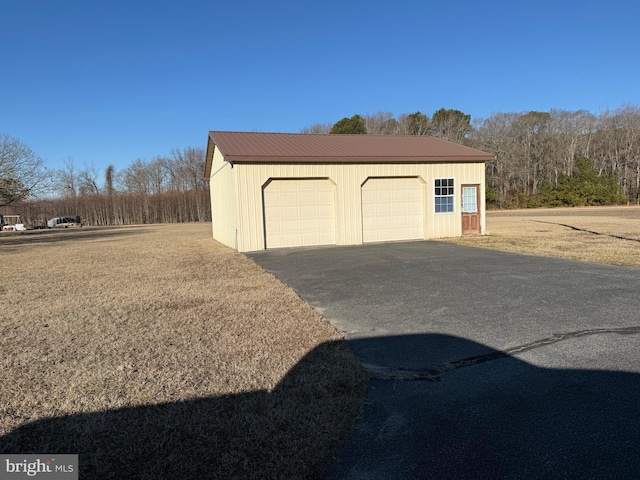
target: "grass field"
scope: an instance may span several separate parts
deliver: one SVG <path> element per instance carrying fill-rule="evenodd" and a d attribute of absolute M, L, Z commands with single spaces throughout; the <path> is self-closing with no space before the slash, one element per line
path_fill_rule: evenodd
<path fill-rule="evenodd" d="M 468 245 L 528 254 L 556 257 L 600 263 L 640 267 L 640 207 L 599 207 L 489 211 L 487 215 L 487 236 L 448 239 L 452 242 Z"/>
<path fill-rule="evenodd" d="M 28 232 L 1 234 L 0 319 L 0 453 L 80 453 L 80 478 L 319 478 L 356 421 L 366 390 L 366 377 L 339 335 L 289 289 L 243 256 L 211 240 L 210 223 Z M 488 212 L 488 235 L 449 240 L 466 245 L 620 265 L 640 266 L 640 208 L 634 207 Z"/>
<path fill-rule="evenodd" d="M 353 426 L 362 405 L 367 380 L 353 356 L 334 329 L 284 285 L 243 256 L 211 240 L 211 224 L 186 224 L 10 233 L 1 235 L 0 320 L 0 453 L 80 453 L 80 478 L 246 478 L 321 477 L 330 459 Z"/>

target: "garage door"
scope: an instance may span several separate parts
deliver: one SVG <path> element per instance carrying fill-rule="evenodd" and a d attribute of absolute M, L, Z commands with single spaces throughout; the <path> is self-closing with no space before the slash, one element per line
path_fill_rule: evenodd
<path fill-rule="evenodd" d="M 272 180 L 264 189 L 264 204 L 266 248 L 273 248 L 335 244 L 335 185 L 328 179 L 288 179 L 286 180 Z"/>
<path fill-rule="evenodd" d="M 423 220 L 424 214 L 424 202 L 423 183 L 417 178 L 369 178 L 362 187 L 363 242 L 374 242 L 419 239 L 424 238 Z"/>

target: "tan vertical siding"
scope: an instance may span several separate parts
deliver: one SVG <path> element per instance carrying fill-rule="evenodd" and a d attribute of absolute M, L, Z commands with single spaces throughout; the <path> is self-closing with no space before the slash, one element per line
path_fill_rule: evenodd
<path fill-rule="evenodd" d="M 214 149 L 210 181 L 211 204 L 213 237 L 218 241 L 232 248 L 238 248 L 236 239 L 237 223 L 237 211 L 235 171 L 230 164 L 224 161 L 222 156 L 218 149 Z"/>
<path fill-rule="evenodd" d="M 484 162 L 470 163 L 379 164 L 250 164 L 236 165 L 226 173 L 224 168 L 217 175 L 223 174 L 224 184 L 235 183 L 237 190 L 233 192 L 228 186 L 216 192 L 216 206 L 214 210 L 214 187 L 219 181 L 212 177 L 212 211 L 219 213 L 220 218 L 216 224 L 214 212 L 214 236 L 217 228 L 233 229 L 233 238 L 237 227 L 238 232 L 237 247 L 239 251 L 252 251 L 264 249 L 263 188 L 270 178 L 329 178 L 336 186 L 336 241 L 337 245 L 362 244 L 362 218 L 361 187 L 368 177 L 385 177 L 408 176 L 420 178 L 425 184 L 424 238 L 438 238 L 460 236 L 462 231 L 460 209 L 462 184 L 480 184 L 481 198 L 484 199 Z M 455 201 L 453 213 L 435 214 L 434 197 L 434 178 L 455 178 Z M 238 207 L 225 204 L 219 197 L 224 194 L 238 199 Z M 484 202 L 481 202 L 481 229 L 485 233 L 485 215 Z M 215 155 L 212 172 L 217 171 L 217 159 Z M 229 240 L 232 235 L 228 232 L 220 237 Z"/>
<path fill-rule="evenodd" d="M 439 238 L 462 236 L 461 211 L 461 184 L 479 184 L 481 192 L 481 202 L 480 206 L 481 218 L 481 232 L 485 233 L 484 183 L 485 168 L 483 163 L 462 163 L 458 164 L 430 164 L 430 179 L 427 185 L 427 216 L 429 225 L 426 238 Z M 455 184 L 454 213 L 435 213 L 433 181 L 436 178 L 454 178 Z"/>

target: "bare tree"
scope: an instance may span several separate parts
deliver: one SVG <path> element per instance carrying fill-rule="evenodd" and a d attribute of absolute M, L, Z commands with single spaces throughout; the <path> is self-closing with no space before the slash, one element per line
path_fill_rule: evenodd
<path fill-rule="evenodd" d="M 150 194 L 151 189 L 149 171 L 147 167 L 147 162 L 140 159 L 137 159 L 130 165 L 119 173 L 116 178 L 116 182 L 120 184 L 121 190 L 132 193 Z"/>
<path fill-rule="evenodd" d="M 63 162 L 64 164 L 64 168 L 57 170 L 54 175 L 55 181 L 55 186 L 54 190 L 58 192 L 63 197 L 68 197 L 75 198 L 79 194 L 78 187 L 79 181 L 73 157 L 67 157 Z"/>
<path fill-rule="evenodd" d="M 398 133 L 404 135 L 429 135 L 431 132 L 431 122 L 427 115 L 426 115 L 418 111 L 411 114 L 401 114 L 398 121 Z"/>
<path fill-rule="evenodd" d="M 546 178 L 549 170 L 549 158 L 550 142 L 549 127 L 551 116 L 546 112 L 531 111 L 527 113 L 519 115 L 512 124 L 512 135 L 515 135 L 517 149 L 515 153 L 522 161 L 525 174 L 522 178 L 523 182 L 520 186 L 521 192 L 535 196 L 541 183 Z"/>
<path fill-rule="evenodd" d="M 329 134 L 334 124 L 328 123 L 316 123 L 311 125 L 310 125 L 301 129 L 301 133 L 310 134 Z"/>
<path fill-rule="evenodd" d="M 622 188 L 622 193 L 638 202 L 640 201 L 640 108 L 632 105 L 626 105 L 614 111 L 606 111 L 599 117 L 598 130 L 594 138 L 593 149 L 595 159 L 594 164 L 598 171 L 608 171 L 615 174 Z"/>
<path fill-rule="evenodd" d="M 21 201 L 42 191 L 50 185 L 51 178 L 45 167 L 42 159 L 26 145 L 19 140 L 6 134 L 0 134 L 0 206 L 10 205 Z"/>
<path fill-rule="evenodd" d="M 373 115 L 364 115 L 364 120 L 367 134 L 372 135 L 395 135 L 399 133 L 399 126 L 398 122 L 390 112 L 379 112 Z"/>
<path fill-rule="evenodd" d="M 172 150 L 172 154 L 171 161 L 167 164 L 170 172 L 172 190 L 183 191 L 188 191 L 194 189 L 206 189 L 206 183 L 202 174 L 202 166 L 204 165 L 205 153 L 203 148 L 188 147 L 181 150 L 177 149 Z"/>
<path fill-rule="evenodd" d="M 98 173 L 96 168 L 93 164 L 87 165 L 85 164 L 83 168 L 78 175 L 78 191 L 81 196 L 98 195 L 100 194 L 100 188 L 98 184 Z"/>
<path fill-rule="evenodd" d="M 574 162 L 577 156 L 589 157 L 591 143 L 596 127 L 596 116 L 586 111 L 580 111 L 550 110 L 549 133 L 551 137 L 551 161 L 552 167 L 550 172 L 551 176 L 548 180 L 557 186 L 560 174 L 570 175 L 574 168 Z"/>
<path fill-rule="evenodd" d="M 146 164 L 147 173 L 149 184 L 149 194 L 159 194 L 165 191 L 169 172 L 167 163 L 170 159 L 158 156 L 153 160 Z"/>

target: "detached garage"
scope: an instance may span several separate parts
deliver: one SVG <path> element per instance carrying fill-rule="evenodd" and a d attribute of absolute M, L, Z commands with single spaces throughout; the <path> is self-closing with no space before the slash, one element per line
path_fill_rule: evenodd
<path fill-rule="evenodd" d="M 205 176 L 210 182 L 214 238 L 224 244 L 243 252 L 274 248 L 322 245 L 355 245 L 370 242 L 414 240 L 484 233 L 485 162 L 494 159 L 494 155 L 432 137 L 417 136 L 322 135 L 308 134 L 230 132 L 210 131 L 206 155 Z"/>

